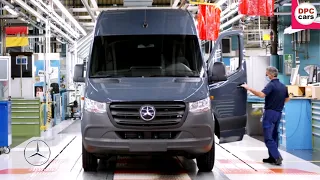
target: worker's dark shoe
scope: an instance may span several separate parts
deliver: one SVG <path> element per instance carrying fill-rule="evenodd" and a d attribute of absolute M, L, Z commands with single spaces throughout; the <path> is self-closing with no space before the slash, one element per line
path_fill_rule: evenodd
<path fill-rule="evenodd" d="M 266 163 L 275 163 L 275 159 L 271 157 L 270 157 L 266 159 L 263 159 L 263 162 Z"/>
<path fill-rule="evenodd" d="M 276 164 L 274 165 L 281 165 L 283 160 L 284 159 L 280 156 L 277 160 L 276 158 L 274 163 Z"/>

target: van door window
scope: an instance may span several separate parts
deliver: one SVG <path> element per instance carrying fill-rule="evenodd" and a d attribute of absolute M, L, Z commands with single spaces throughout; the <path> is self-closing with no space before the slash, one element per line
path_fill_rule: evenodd
<path fill-rule="evenodd" d="M 241 63 L 239 58 L 240 48 L 239 36 L 235 35 L 231 35 L 233 36 L 228 36 L 224 37 L 220 43 L 218 48 L 215 53 L 214 60 L 216 62 L 218 61 L 223 63 L 225 65 L 226 71 L 226 76 L 229 76 L 233 74 L 239 70 Z"/>
<path fill-rule="evenodd" d="M 115 77 L 200 77 L 203 73 L 203 61 L 200 48 L 198 41 L 197 36 L 179 35 L 128 35 L 126 36 L 118 36 L 96 37 L 94 40 L 93 49 L 89 66 L 90 66 L 89 77 L 93 78 L 96 77 L 100 78 Z"/>

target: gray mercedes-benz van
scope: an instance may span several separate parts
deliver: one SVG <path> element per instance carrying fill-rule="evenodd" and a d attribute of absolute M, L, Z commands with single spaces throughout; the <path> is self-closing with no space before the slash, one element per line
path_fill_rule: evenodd
<path fill-rule="evenodd" d="M 211 171 L 214 165 L 215 155 L 215 134 L 219 139 L 220 143 L 232 142 L 242 140 L 245 132 L 246 120 L 246 91 L 238 86 L 246 81 L 246 71 L 243 59 L 243 43 L 241 31 L 233 31 L 222 33 L 211 48 L 202 50 L 193 16 L 189 12 L 179 9 L 147 9 L 121 9 L 102 12 L 97 19 L 94 31 L 94 37 L 84 76 L 83 64 L 75 65 L 73 81 L 85 83 L 85 99 L 81 125 L 83 144 L 83 167 L 85 171 L 94 171 L 97 167 L 97 160 L 103 158 L 114 155 L 141 155 L 164 154 L 184 156 L 188 158 L 196 158 L 199 171 Z M 209 59 L 204 59 L 204 51 L 211 51 Z M 229 61 L 229 67 L 225 66 L 228 57 L 232 57 Z"/>

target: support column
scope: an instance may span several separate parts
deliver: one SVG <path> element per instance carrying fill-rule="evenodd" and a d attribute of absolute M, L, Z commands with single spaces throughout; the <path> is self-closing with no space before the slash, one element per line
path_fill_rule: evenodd
<path fill-rule="evenodd" d="M 1 51 L 0 55 L 1 53 L 4 57 L 6 54 L 6 40 L 5 27 L 6 25 L 5 20 L 1 19 L 0 20 L 0 28 L 1 42 L 1 46 L 0 53 Z M 0 8 L 2 8 L 2 4 L 0 4 Z M 2 13 L 2 9 L 0 12 L 0 16 Z"/>
<path fill-rule="evenodd" d="M 4 20 L 0 19 L 0 31 L 1 35 L 0 33 L 1 39 L 0 43 L 1 41 L 0 48 L 0 55 L 4 55 L 3 50 L 3 44 L 4 46 L 3 39 L 4 39 L 3 36 L 4 28 L 3 21 Z M 3 12 L 4 11 L 0 10 L 0 15 L 4 14 L 3 13 Z M 0 8 L 2 9 L 2 5 L 3 6 L 1 2 L 0 3 Z"/>
<path fill-rule="evenodd" d="M 278 47 L 278 27 L 277 20 L 278 22 L 277 16 L 275 16 L 270 18 L 271 30 L 271 34 L 270 34 L 272 38 L 271 39 L 270 54 L 271 52 L 271 66 L 278 67 L 279 67 Z"/>
<path fill-rule="evenodd" d="M 50 29 L 50 21 L 48 18 L 46 22 L 46 26 L 45 30 L 46 28 L 45 39 L 45 69 L 46 75 L 45 82 L 46 86 L 45 87 L 45 91 L 47 91 L 49 89 L 50 85 L 50 60 L 49 55 L 51 47 L 50 46 L 51 42 Z"/>
<path fill-rule="evenodd" d="M 46 132 L 45 136 L 44 136 L 46 140 L 50 140 L 54 138 L 53 136 L 53 132 L 52 128 L 54 119 L 52 119 L 52 112 L 54 112 L 52 108 L 54 108 L 51 103 L 53 103 L 54 103 L 52 98 L 51 97 L 51 93 L 49 92 L 50 84 L 51 84 L 50 80 L 50 76 L 51 72 L 50 69 L 50 65 L 51 41 L 51 29 L 50 27 L 51 25 L 49 17 L 46 21 L 45 28 L 45 69 L 46 75 L 45 80 L 46 104 L 46 128 L 47 132 Z M 49 105 L 49 98 L 51 102 Z"/>
<path fill-rule="evenodd" d="M 77 62 L 77 59 L 78 59 L 78 50 L 77 50 L 78 48 L 77 42 L 75 42 L 74 46 L 77 49 L 74 51 L 74 55 L 75 55 L 75 61 L 74 62 Z M 74 63 L 73 67 L 74 67 L 74 66 L 76 63 Z M 72 68 L 73 69 L 73 68 Z"/>
<path fill-rule="evenodd" d="M 0 25 L 1 41 L 1 47 L 0 51 L 3 56 L 5 56 L 6 52 L 6 42 L 5 27 L 5 22 L 4 20 L 0 20 Z"/>
<path fill-rule="evenodd" d="M 68 90 L 69 84 L 70 73 L 69 71 L 71 68 L 70 64 L 71 58 L 71 52 L 69 52 L 70 44 L 67 44 L 66 47 L 66 66 L 65 70 L 66 74 L 65 79 L 65 86 Z"/>
<path fill-rule="evenodd" d="M 69 79 L 68 80 L 69 84 L 69 88 L 72 84 L 73 72 L 74 64 L 75 56 L 73 51 L 71 54 L 70 65 L 70 69 L 68 70 L 69 74 Z"/>
<path fill-rule="evenodd" d="M 277 24 L 277 16 L 273 16 L 275 17 L 271 17 L 271 34 L 272 38 L 271 41 L 271 45 L 270 49 L 271 55 L 278 55 L 278 32 L 277 27 L 278 29 Z"/>

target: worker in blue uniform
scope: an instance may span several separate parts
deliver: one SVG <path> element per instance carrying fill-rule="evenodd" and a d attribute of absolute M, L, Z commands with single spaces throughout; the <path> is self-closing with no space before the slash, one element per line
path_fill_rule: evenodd
<path fill-rule="evenodd" d="M 282 83 L 281 83 L 277 77 L 278 76 L 278 72 L 277 68 L 273 67 L 268 67 L 266 70 L 266 77 L 268 81 L 265 87 L 262 91 L 258 91 L 251 88 L 246 84 L 240 85 L 244 88 L 251 92 L 258 97 L 265 98 L 265 103 L 264 112 L 262 120 L 264 137 L 264 140 L 269 153 L 269 158 L 263 160 L 263 162 L 268 163 L 276 164 L 277 165 L 281 165 L 283 159 L 278 149 L 278 128 L 282 114 L 282 111 L 285 103 L 289 101 L 289 97 L 287 87 Z"/>

